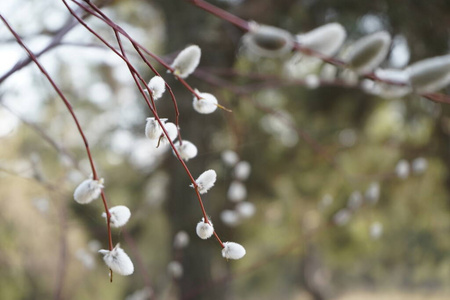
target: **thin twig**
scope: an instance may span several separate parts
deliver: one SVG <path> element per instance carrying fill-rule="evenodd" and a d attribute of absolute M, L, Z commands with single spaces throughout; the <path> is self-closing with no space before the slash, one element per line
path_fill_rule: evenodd
<path fill-rule="evenodd" d="M 184 161 L 181 157 L 173 142 L 170 138 L 165 128 L 164 124 L 159 117 L 155 107 L 151 104 L 151 100 L 149 99 L 139 81 L 142 83 L 147 90 L 149 90 L 146 82 L 142 78 L 137 70 L 133 66 L 129 60 L 121 53 L 120 53 L 103 38 L 84 22 L 67 4 L 66 0 L 62 0 L 69 11 L 84 27 L 99 39 L 126 63 L 139 90 L 146 102 L 149 108 L 163 131 L 163 133 L 166 137 L 175 155 L 180 162 L 191 181 L 192 185 L 196 192 L 198 201 L 204 218 L 204 222 L 210 224 L 210 222 L 205 209 L 198 189 L 199 187 Z M 110 20 L 102 17 L 95 11 L 74 0 L 71 1 L 76 4 L 104 22 L 114 30 L 120 33 L 143 51 L 154 58 L 172 71 L 174 70 L 158 57 L 136 42 L 121 28 L 116 24 Z M 215 237 L 223 249 L 224 246 L 221 240 L 215 232 Z M 188 85 L 192 91 L 194 90 Z M 92 5 L 94 4 L 90 3 L 88 4 Z M 136 77 L 140 80 L 138 81 Z"/>
<path fill-rule="evenodd" d="M 49 74 L 45 69 L 40 63 L 37 58 L 31 50 L 25 45 L 20 37 L 0 13 L 0 18 L 7 27 L 9 31 L 13 34 L 19 45 L 27 52 L 29 56 L 51 84 L 53 88 L 60 97 L 64 103 L 72 117 L 83 140 L 93 175 L 94 180 L 99 180 L 93 159 L 91 153 L 88 142 L 86 137 L 75 113 L 70 103 L 64 95 L 61 90 Z M 101 195 L 102 199 L 106 215 L 107 215 L 107 225 L 109 248 L 110 252 L 113 248 L 112 244 L 113 246 L 111 231 L 110 221 L 111 215 L 109 211 L 107 202 L 105 194 L 102 188 Z M 110 279 L 112 282 L 112 270 L 110 270 Z"/>
<path fill-rule="evenodd" d="M 240 28 L 248 32 L 250 29 L 249 22 L 230 13 L 203 0 L 184 0 L 226 21 L 231 23 Z M 306 47 L 294 40 L 294 44 L 293 49 L 306 55 L 315 57 L 327 63 L 343 68 L 352 70 L 352 68 L 346 61 L 331 57 Z M 366 74 L 362 74 L 361 77 L 367 79 L 395 86 L 406 86 L 408 83 L 381 78 L 372 72 Z M 419 94 L 422 96 L 431 101 L 450 104 L 450 97 L 446 95 L 431 93 L 429 94 Z"/>
<path fill-rule="evenodd" d="M 37 57 L 39 57 L 45 53 L 61 44 L 61 42 L 65 35 L 73 29 L 78 23 L 71 18 L 66 21 L 66 22 L 56 33 L 52 39 L 47 46 L 40 51 L 34 54 Z M 8 71 L 0 77 L 0 84 L 17 71 L 21 69 L 26 66 L 33 61 L 30 56 L 17 63 Z"/>
<path fill-rule="evenodd" d="M 78 163 L 72 155 L 61 145 L 60 145 L 50 136 L 38 125 L 26 119 L 13 110 L 8 106 L 0 99 L 0 105 L 11 113 L 15 116 L 24 124 L 30 127 L 31 128 L 42 138 L 56 150 L 57 152 L 66 157 L 69 158 L 74 167 L 78 169 L 79 167 Z"/>

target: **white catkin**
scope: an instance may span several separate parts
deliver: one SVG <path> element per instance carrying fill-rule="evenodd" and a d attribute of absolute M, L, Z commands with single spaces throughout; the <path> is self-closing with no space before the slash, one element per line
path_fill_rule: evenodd
<path fill-rule="evenodd" d="M 97 180 L 90 179 L 86 179 L 75 189 L 74 194 L 74 199 L 77 203 L 82 204 L 87 204 L 91 202 L 99 197 L 103 188 L 104 188 L 103 183 L 103 179 Z"/>
<path fill-rule="evenodd" d="M 226 150 L 221 153 L 221 157 L 225 165 L 229 166 L 230 167 L 234 166 L 239 160 L 239 157 L 237 153 L 231 150 Z"/>
<path fill-rule="evenodd" d="M 336 225 L 341 226 L 346 225 L 350 220 L 351 216 L 351 212 L 347 209 L 340 209 L 333 217 L 333 221 Z"/>
<path fill-rule="evenodd" d="M 374 73 L 378 78 L 383 80 L 390 81 L 402 84 L 407 84 L 409 79 L 409 76 L 407 72 L 403 70 L 395 69 L 376 69 Z"/>
<path fill-rule="evenodd" d="M 274 58 L 283 56 L 287 54 L 292 50 L 294 43 L 294 38 L 288 31 L 278 28 L 270 26 L 262 25 L 252 22 L 250 25 L 250 30 L 242 38 L 242 42 L 248 53 L 257 56 Z"/>
<path fill-rule="evenodd" d="M 383 226 L 382 224 L 378 222 L 375 222 L 371 224 L 370 229 L 370 235 L 372 239 L 378 239 L 382 236 L 383 232 Z"/>
<path fill-rule="evenodd" d="M 321 83 L 320 79 L 317 75 L 313 74 L 308 74 L 305 78 L 304 80 L 305 84 L 306 87 L 310 89 L 315 89 L 319 87 Z"/>
<path fill-rule="evenodd" d="M 365 200 L 370 203 L 373 204 L 377 203 L 380 197 L 380 184 L 377 182 L 372 182 L 367 189 L 365 193 Z"/>
<path fill-rule="evenodd" d="M 242 182 L 238 181 L 233 181 L 230 185 L 227 192 L 227 197 L 230 201 L 235 202 L 239 202 L 244 200 L 247 196 L 247 191 L 246 187 Z"/>
<path fill-rule="evenodd" d="M 112 271 L 116 273 L 124 276 L 131 275 L 134 271 L 134 265 L 129 257 L 121 247 L 120 249 L 120 244 L 117 244 L 112 251 L 102 249 L 98 252 L 104 255 L 103 259 L 105 263 Z"/>
<path fill-rule="evenodd" d="M 167 270 L 169 274 L 169 275 L 176 279 L 177 279 L 181 278 L 184 272 L 183 267 L 181 263 L 177 261 L 172 261 L 168 263 Z"/>
<path fill-rule="evenodd" d="M 203 220 L 199 222 L 196 227 L 196 232 L 198 236 L 202 239 L 206 239 L 210 238 L 213 234 L 214 232 L 214 228 L 212 223 L 209 219 L 209 223 L 204 222 L 204 218 L 201 219 Z"/>
<path fill-rule="evenodd" d="M 397 164 L 395 168 L 395 172 L 398 178 L 402 179 L 406 179 L 409 175 L 410 171 L 410 166 L 408 161 L 404 159 L 401 159 Z"/>
<path fill-rule="evenodd" d="M 181 51 L 175 59 L 171 66 L 174 70 L 174 75 L 178 76 L 181 78 L 186 78 L 192 73 L 193 73 L 199 64 L 201 56 L 201 49 L 196 45 L 191 45 Z"/>
<path fill-rule="evenodd" d="M 151 117 L 146 119 L 147 121 L 145 129 L 145 134 L 149 139 L 154 140 L 158 139 L 161 137 L 162 131 L 161 127 L 158 122 L 154 117 Z M 161 119 L 160 119 L 163 124 L 167 121 L 167 119 L 163 118 Z"/>
<path fill-rule="evenodd" d="M 193 101 L 193 107 L 196 112 L 203 114 L 208 114 L 212 113 L 216 110 L 218 106 L 218 102 L 215 96 L 211 94 L 207 93 L 203 93 L 199 92 L 196 88 L 195 93 L 201 98 L 199 100 L 194 94 Z"/>
<path fill-rule="evenodd" d="M 204 172 L 197 178 L 196 183 L 198 186 L 198 190 L 200 194 L 203 194 L 213 187 L 216 180 L 217 176 L 216 172 L 211 169 Z M 193 187 L 193 185 L 190 186 Z"/>
<path fill-rule="evenodd" d="M 198 152 L 197 148 L 194 144 L 189 141 L 185 140 L 183 140 L 181 145 L 179 141 L 178 141 L 174 144 L 176 149 L 183 160 L 187 161 L 197 156 Z M 175 156 L 175 151 L 174 154 Z"/>
<path fill-rule="evenodd" d="M 434 57 L 419 61 L 413 64 L 406 69 L 406 71 L 409 75 L 409 80 L 410 84 L 414 90 L 418 93 L 430 93 L 435 92 L 441 89 L 446 86 L 450 83 L 450 55 L 446 55 L 444 56 Z"/>
<path fill-rule="evenodd" d="M 246 201 L 242 202 L 241 202 L 236 205 L 236 210 L 239 215 L 243 218 L 251 218 L 255 213 L 256 209 L 254 204 L 250 202 Z"/>
<path fill-rule="evenodd" d="M 164 128 L 165 128 L 171 141 L 175 140 L 177 138 L 178 134 L 178 130 L 175 124 L 171 122 L 167 122 L 169 123 L 164 124 Z M 160 141 L 161 145 L 165 145 L 169 143 L 169 142 L 166 135 L 163 132 L 163 134 Z"/>
<path fill-rule="evenodd" d="M 237 243 L 233 242 L 227 242 L 223 243 L 224 247 L 222 250 L 222 256 L 227 259 L 236 259 L 234 260 L 240 259 L 245 256 L 246 252 L 245 248 L 241 245 Z"/>
<path fill-rule="evenodd" d="M 354 191 L 349 197 L 347 204 L 347 207 L 352 210 L 357 210 L 363 203 L 363 197 L 360 191 Z"/>
<path fill-rule="evenodd" d="M 422 157 L 418 157 L 412 161 L 412 169 L 414 174 L 419 175 L 424 173 L 428 167 L 428 163 L 427 159 Z"/>
<path fill-rule="evenodd" d="M 118 206 L 111 207 L 109 210 L 111 217 L 110 219 L 111 225 L 117 228 L 124 226 L 128 221 L 130 219 L 131 213 L 128 207 L 122 205 L 118 205 Z M 102 217 L 107 218 L 107 217 L 106 212 L 102 213 Z"/>
<path fill-rule="evenodd" d="M 379 66 L 384 59 L 385 59 L 388 52 L 391 41 L 391 37 L 389 33 L 385 31 L 380 31 L 364 37 L 358 40 L 353 44 L 348 56 L 347 61 L 354 71 L 359 74 L 366 74 L 372 71 Z"/>
<path fill-rule="evenodd" d="M 162 97 L 162 96 L 165 91 L 165 82 L 163 78 L 159 76 L 154 76 L 150 81 L 148 85 L 149 88 L 152 93 L 152 96 L 154 100 L 156 100 Z"/>
<path fill-rule="evenodd" d="M 407 72 L 403 70 L 395 69 L 376 69 L 374 72 L 376 77 L 382 80 L 392 82 L 398 83 L 396 84 L 387 83 L 379 81 L 372 82 L 369 90 L 366 90 L 367 92 L 372 94 L 379 95 L 386 98 L 395 98 L 402 97 L 410 93 L 411 93 L 412 89 L 409 85 L 409 77 Z"/>
<path fill-rule="evenodd" d="M 190 239 L 188 234 L 184 231 L 180 231 L 175 235 L 173 244 L 175 249 L 181 249 L 186 247 L 187 246 L 188 246 Z"/>
<path fill-rule="evenodd" d="M 244 180 L 248 179 L 249 176 L 251 172 L 251 166 L 249 162 L 245 161 L 240 161 L 242 162 L 237 163 L 234 169 L 234 176 L 236 179 L 244 181 Z"/>
<path fill-rule="evenodd" d="M 334 55 L 340 48 L 345 40 L 346 36 L 346 32 L 344 28 L 341 24 L 337 23 L 329 23 L 312 30 L 306 33 L 297 35 L 296 38 L 297 42 L 303 46 L 310 49 L 325 55 L 330 56 Z"/>
<path fill-rule="evenodd" d="M 235 227 L 241 224 L 241 220 L 240 216 L 236 211 L 226 209 L 228 210 L 223 210 L 220 214 L 221 221 L 226 225 L 230 227 Z"/>

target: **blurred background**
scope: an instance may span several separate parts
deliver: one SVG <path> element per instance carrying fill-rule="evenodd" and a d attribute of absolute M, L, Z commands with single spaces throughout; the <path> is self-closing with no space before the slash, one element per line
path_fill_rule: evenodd
<path fill-rule="evenodd" d="M 168 149 L 154 149 L 144 135 L 145 119 L 151 116 L 124 63 L 80 25 L 70 26 L 73 20 L 61 1 L 1 1 L 0 11 L 35 53 L 53 45 L 39 58 L 71 102 L 88 138 L 110 205 L 128 205 L 133 215 L 124 229 L 113 229 L 113 242 L 119 242 L 135 263 L 135 274 L 127 277 L 115 276 L 112 285 L 98 249 L 107 249 L 107 235 L 100 199 L 84 207 L 72 201 L 74 188 L 91 174 L 83 143 L 67 110 L 33 63 L 11 74 L 7 72 L 26 56 L 2 23 L 0 33 L 0 299 L 278 299 L 450 299 L 450 257 L 449 140 L 450 128 L 449 105 L 437 104 L 414 94 L 399 98 L 372 96 L 359 88 L 320 84 L 325 67 L 308 58 L 264 59 L 253 57 L 241 49 L 242 30 L 182 0 L 128 0 L 104 2 L 102 10 L 140 43 L 170 63 L 178 52 L 191 43 L 202 47 L 200 68 L 187 81 L 200 91 L 214 94 L 232 113 L 221 110 L 203 116 L 192 110 L 192 94 L 155 62 L 155 66 L 174 91 L 180 111 L 181 135 L 198 146 L 199 155 L 187 164 L 195 178 L 206 169 L 215 169 L 219 177 L 215 186 L 203 199 L 220 238 L 244 245 L 248 254 L 238 262 L 222 259 L 220 245 L 214 240 L 199 240 L 194 228 L 203 215 L 184 169 Z M 306 32 L 326 23 L 337 22 L 344 26 L 348 35 L 346 44 L 375 31 L 386 30 L 394 37 L 390 52 L 382 67 L 403 68 L 414 61 L 450 53 L 450 2 L 446 0 L 422 1 L 308 0 L 223 0 L 210 2 L 242 18 L 285 29 L 294 34 Z M 173 122 L 176 114 L 168 94 L 156 103 L 159 113 Z M 87 23 L 115 46 L 112 30 L 93 17 L 86 17 Z M 133 63 L 148 80 L 154 75 L 126 44 Z M 61 28 L 68 29 L 60 39 Z"/>

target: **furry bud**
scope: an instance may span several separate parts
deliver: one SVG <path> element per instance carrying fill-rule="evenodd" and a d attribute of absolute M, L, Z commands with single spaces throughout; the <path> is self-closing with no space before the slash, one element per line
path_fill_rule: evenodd
<path fill-rule="evenodd" d="M 212 223 L 209 219 L 209 223 L 204 222 L 204 218 L 201 219 L 203 220 L 199 222 L 196 227 L 196 232 L 198 236 L 202 239 L 206 239 L 210 238 L 213 234 L 214 232 L 214 228 Z"/>
<path fill-rule="evenodd" d="M 218 101 L 214 95 L 207 93 L 200 93 L 196 88 L 195 92 L 199 95 L 199 99 L 195 96 L 194 95 L 193 102 L 193 107 L 198 113 L 205 114 L 209 114 L 215 111 L 217 108 Z"/>
<path fill-rule="evenodd" d="M 153 99 L 156 100 L 162 97 L 162 96 L 165 91 L 165 82 L 163 78 L 159 76 L 154 76 L 150 81 L 148 85 L 149 88 L 152 94 Z"/>
<path fill-rule="evenodd" d="M 124 226 L 128 221 L 130 219 L 131 213 L 127 206 L 120 205 L 119 206 L 115 206 L 109 209 L 110 215 L 111 215 L 110 219 L 111 225 L 117 228 L 120 227 Z M 107 217 L 106 212 L 102 213 L 102 217 L 107 218 Z"/>
<path fill-rule="evenodd" d="M 103 259 L 106 264 L 112 271 L 116 273 L 124 276 L 131 275 L 134 271 L 134 266 L 130 258 L 124 251 L 120 246 L 120 244 L 117 244 L 112 251 L 102 249 L 98 252 L 104 255 Z"/>
<path fill-rule="evenodd" d="M 186 140 L 183 140 L 181 145 L 179 141 L 175 143 L 175 147 L 179 154 L 182 159 L 186 161 L 193 158 L 197 156 L 198 151 L 196 146 L 192 143 Z"/>
<path fill-rule="evenodd" d="M 174 75 L 178 76 L 181 78 L 187 78 L 190 74 L 194 72 L 198 65 L 200 61 L 201 55 L 201 49 L 196 45 L 191 45 L 181 51 L 175 59 L 171 66 L 174 70 Z"/>
<path fill-rule="evenodd" d="M 297 42 L 301 45 L 322 54 L 329 56 L 336 54 L 336 53 L 342 45 L 345 40 L 346 36 L 346 32 L 344 28 L 341 24 L 337 23 L 329 23 L 312 30 L 306 33 L 298 35 L 296 37 Z"/>
<path fill-rule="evenodd" d="M 74 200 L 80 204 L 87 204 L 98 198 L 100 196 L 101 192 L 104 187 L 103 183 L 103 179 L 98 180 L 88 179 L 86 180 L 85 180 L 75 189 L 74 194 Z"/>
<path fill-rule="evenodd" d="M 359 74 L 365 74 L 369 73 L 379 66 L 384 59 L 385 59 L 388 52 L 391 41 L 391 37 L 389 33 L 385 31 L 381 31 L 364 37 L 358 40 L 353 44 L 348 57 L 347 61 L 349 65 L 353 70 Z"/>
<path fill-rule="evenodd" d="M 162 130 L 160 125 L 156 119 L 152 117 L 146 119 L 147 121 L 145 129 L 145 134 L 147 137 L 148 138 L 153 140 L 158 139 L 159 139 L 162 133 Z M 160 119 L 163 124 L 168 120 L 166 119 Z"/>
<path fill-rule="evenodd" d="M 417 62 L 408 67 L 406 71 L 409 75 L 409 80 L 410 84 L 417 93 L 432 93 L 437 91 L 448 85 L 450 82 L 450 55 L 444 55 L 446 56 L 441 56 L 427 59 Z"/>
<path fill-rule="evenodd" d="M 246 252 L 245 248 L 241 245 L 237 243 L 233 242 L 227 242 L 223 243 L 224 247 L 222 250 L 222 256 L 227 259 L 234 259 L 236 260 L 241 258 L 245 256 Z"/>
<path fill-rule="evenodd" d="M 285 55 L 291 51 L 294 44 L 292 35 L 289 32 L 282 29 L 270 26 L 261 25 L 254 22 L 250 24 L 250 31 L 243 36 L 242 40 L 244 45 L 249 52 L 261 57 L 279 57 Z"/>
<path fill-rule="evenodd" d="M 216 172 L 211 169 L 204 172 L 197 178 L 196 183 L 198 186 L 198 190 L 200 194 L 203 194 L 213 187 L 216 180 L 217 176 Z"/>

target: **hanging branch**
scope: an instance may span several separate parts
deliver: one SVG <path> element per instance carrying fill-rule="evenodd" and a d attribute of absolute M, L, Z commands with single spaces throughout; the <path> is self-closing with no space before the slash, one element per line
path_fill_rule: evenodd
<path fill-rule="evenodd" d="M 111 20 L 102 14 L 98 14 L 99 8 L 90 9 L 95 6 L 92 3 L 88 2 L 90 8 L 80 3 L 75 0 L 72 1 L 87 12 L 98 18 L 112 28 L 114 32 L 119 45 L 120 53 L 109 43 L 97 33 L 72 10 L 68 5 L 66 0 L 62 0 L 68 10 L 76 19 L 82 25 L 125 62 L 139 91 L 146 102 L 149 109 L 161 128 L 175 155 L 182 165 L 183 168 L 190 179 L 192 186 L 195 190 L 202 213 L 204 222 L 207 224 L 211 224 L 206 212 L 200 193 L 198 184 L 192 175 L 186 164 L 175 146 L 158 114 L 151 94 L 145 93 L 145 90 L 149 90 L 147 83 L 133 66 L 126 56 L 119 34 L 123 35 L 126 38 L 132 43 L 134 47 L 139 49 L 154 58 L 171 72 L 175 71 L 160 58 L 149 51 L 133 39 L 121 28 Z M 183 85 L 196 95 L 197 98 L 202 98 L 182 79 L 175 75 Z M 224 244 L 215 231 L 212 233 L 222 248 L 225 248 Z M 151 69 L 157 71 L 151 65 L 149 61 L 145 59 L 140 51 L 137 51 L 140 56 Z M 174 103 L 176 103 L 175 97 L 173 96 Z"/>
<path fill-rule="evenodd" d="M 19 45 L 26 51 L 30 58 L 37 66 L 51 84 L 53 88 L 60 97 L 71 115 L 75 123 L 79 133 L 84 143 L 85 147 L 92 171 L 92 175 L 94 180 L 99 180 L 98 176 L 87 139 L 85 135 L 77 117 L 69 101 L 64 95 L 61 90 L 49 74 L 45 69 L 40 63 L 37 58 L 31 50 L 25 45 L 20 37 L 14 30 L 3 16 L 0 13 L 0 18 L 14 37 Z M 101 196 L 107 218 L 108 245 L 110 252 L 113 248 L 113 246 L 110 221 L 111 215 L 109 211 L 106 196 L 102 189 Z M 112 270 L 110 270 L 110 279 L 112 283 Z"/>

